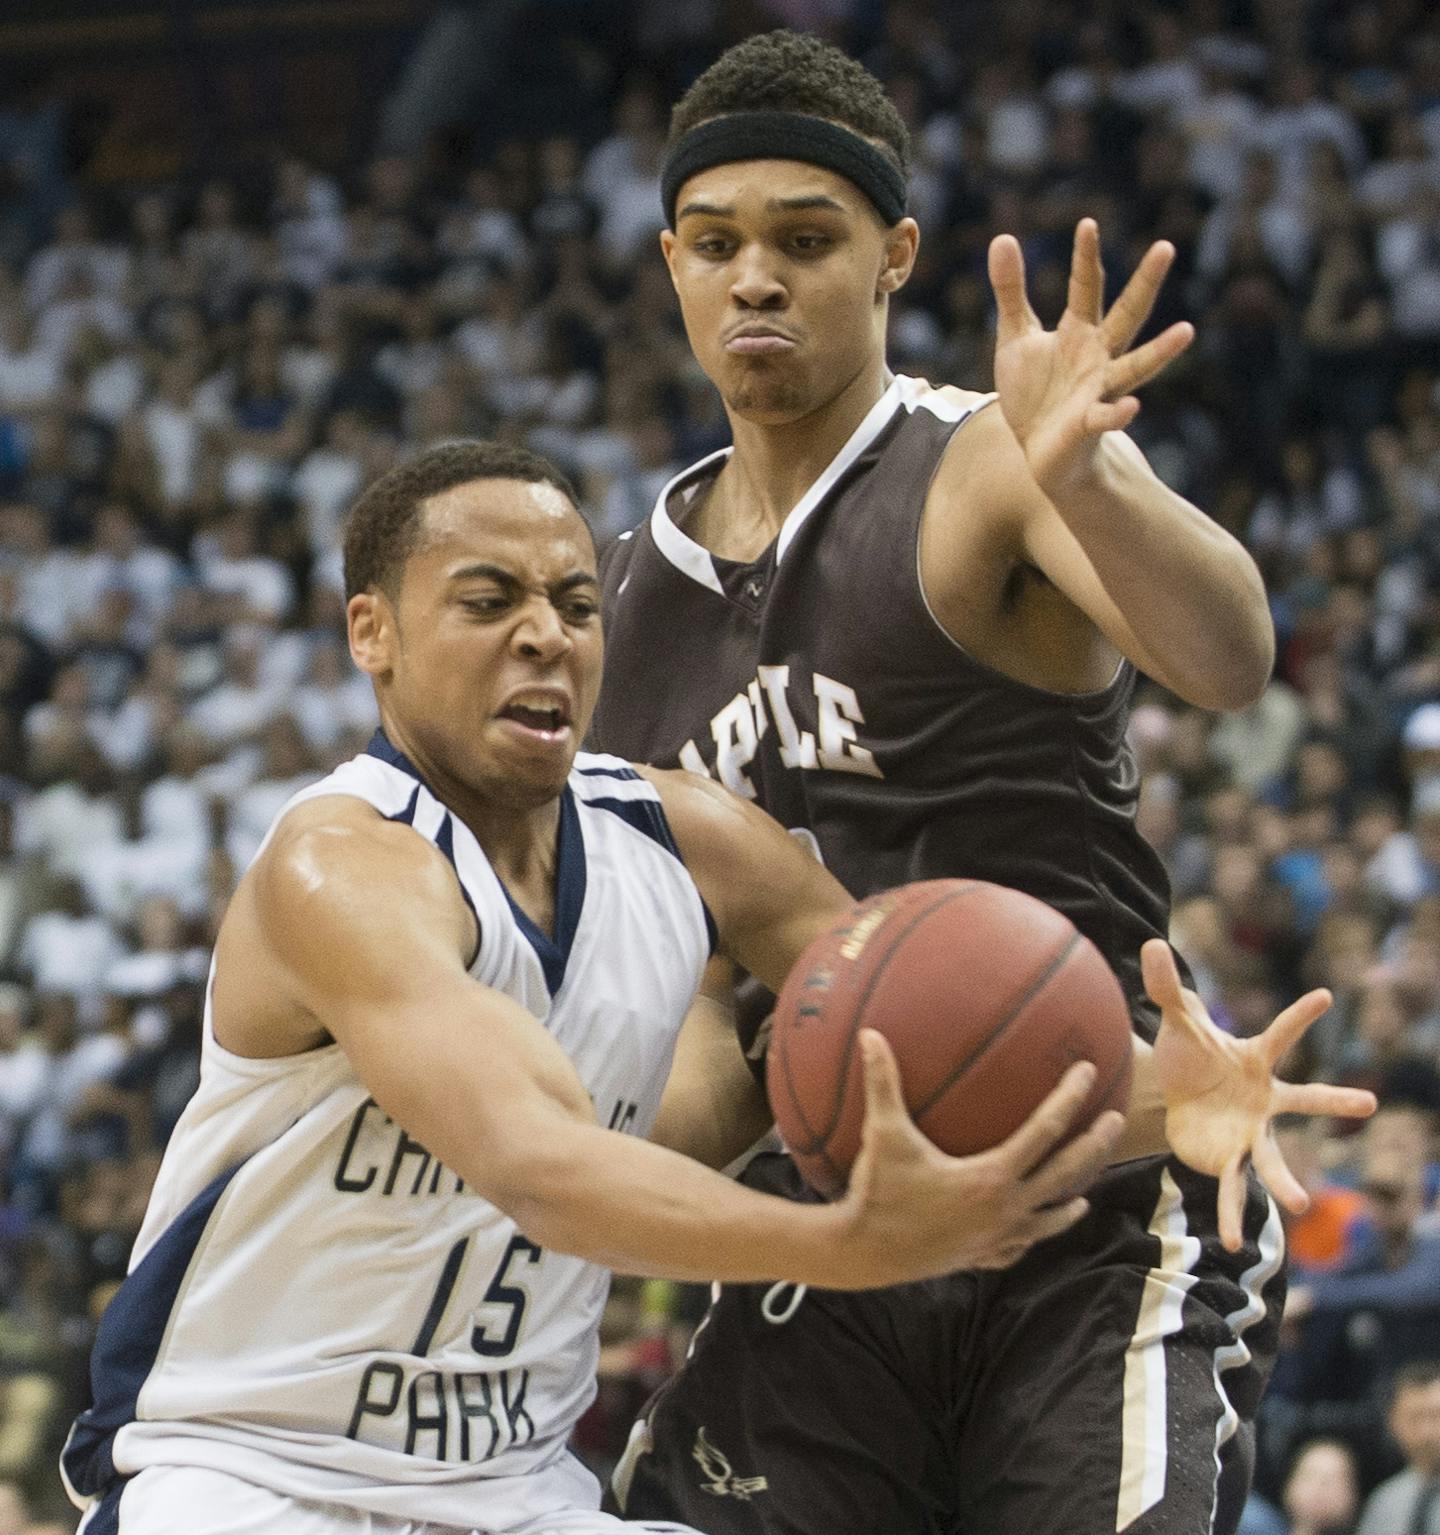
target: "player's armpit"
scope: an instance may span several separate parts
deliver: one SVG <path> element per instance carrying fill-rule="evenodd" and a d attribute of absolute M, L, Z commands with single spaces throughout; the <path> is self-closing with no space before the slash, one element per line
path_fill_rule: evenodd
<path fill-rule="evenodd" d="M 640 770 L 659 788 L 666 816 L 685 862 L 717 924 L 720 951 L 774 991 L 779 991 L 789 970 L 809 942 L 854 904 L 844 888 L 805 847 L 767 814 L 710 780 L 682 771 Z"/>
<path fill-rule="evenodd" d="M 724 1169 L 746 1152 L 771 1129 L 772 1117 L 763 1091 L 744 1058 L 736 1031 L 733 1002 L 734 968 L 727 960 L 713 960 L 679 1034 L 673 1064 L 650 1140 L 713 1168 Z"/>

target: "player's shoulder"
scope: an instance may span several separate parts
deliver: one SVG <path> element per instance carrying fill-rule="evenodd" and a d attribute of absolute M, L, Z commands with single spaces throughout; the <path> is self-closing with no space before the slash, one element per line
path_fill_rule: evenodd
<path fill-rule="evenodd" d="M 977 523 L 1007 523 L 1026 505 L 1032 492 L 1038 493 L 1021 448 L 994 393 L 982 393 L 947 385 L 931 391 L 935 408 L 951 410 L 959 428 L 948 439 L 933 477 L 927 503 L 927 515 L 963 508 L 962 521 L 974 530 Z"/>
<path fill-rule="evenodd" d="M 692 870 L 713 867 L 733 867 L 736 856 L 754 845 L 758 824 L 779 830 L 769 816 L 709 777 L 682 768 L 668 769 L 636 765 L 635 770 L 656 796 L 683 857 Z"/>
<path fill-rule="evenodd" d="M 357 795 L 338 792 L 318 795 L 294 805 L 281 816 L 245 878 L 261 908 L 273 919 L 302 921 L 326 905 L 343 909 L 358 901 L 372 902 L 376 891 L 400 889 L 422 903 L 428 898 L 450 905 L 455 895 L 453 878 L 440 851 L 402 819 L 385 815 L 381 809 Z"/>

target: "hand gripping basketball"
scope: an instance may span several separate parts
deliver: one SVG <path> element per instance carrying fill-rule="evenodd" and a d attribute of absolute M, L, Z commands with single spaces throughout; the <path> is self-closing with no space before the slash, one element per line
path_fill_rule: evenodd
<path fill-rule="evenodd" d="M 1086 1213 L 1088 1202 L 1079 1194 L 1107 1164 L 1125 1121 L 1118 1111 L 1105 1111 L 1083 1132 L 1061 1145 L 1095 1081 L 1090 1063 L 1076 1063 L 1017 1130 L 998 1146 L 970 1157 L 948 1157 L 917 1129 L 906 1109 L 895 1056 L 883 1036 L 867 1028 L 858 1034 L 863 1058 L 865 1109 L 860 1151 L 837 1212 L 845 1218 L 845 1239 L 840 1245 L 836 1288 L 901 1283 L 961 1270 L 1009 1267 L 1036 1243 L 1068 1229 Z"/>

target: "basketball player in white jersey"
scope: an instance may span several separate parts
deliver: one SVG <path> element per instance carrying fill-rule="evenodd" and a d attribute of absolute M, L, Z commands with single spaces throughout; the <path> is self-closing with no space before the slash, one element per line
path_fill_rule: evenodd
<path fill-rule="evenodd" d="M 771 820 L 690 774 L 641 774 L 614 758 L 576 754 L 599 688 L 601 641 L 593 544 L 562 480 L 541 459 L 491 443 L 433 448 L 376 483 L 354 508 L 346 545 L 351 653 L 374 681 L 383 725 L 368 751 L 290 801 L 236 893 L 217 941 L 207 1004 L 200 1088 L 174 1132 L 127 1277 L 101 1324 L 93 1365 L 94 1404 L 71 1431 L 62 1466 L 89 1535 L 396 1535 L 446 1531 L 554 1535 L 620 1530 L 565 1441 L 591 1396 L 608 1268 L 692 1280 L 786 1280 L 835 1288 L 872 1286 L 1009 1260 L 1084 1212 L 1075 1194 L 1112 1154 L 1119 1115 L 1054 1151 L 1090 1079 L 1078 1066 L 1011 1143 L 981 1158 L 949 1160 L 922 1138 L 904 1114 L 892 1059 L 868 1039 L 866 1149 L 843 1201 L 805 1206 L 755 1193 L 649 1140 L 677 1035 L 714 944 L 775 987 L 802 946 L 850 902 L 841 886 Z M 682 1090 L 665 1138 L 717 1158 L 765 1125 L 710 1125 Z"/>

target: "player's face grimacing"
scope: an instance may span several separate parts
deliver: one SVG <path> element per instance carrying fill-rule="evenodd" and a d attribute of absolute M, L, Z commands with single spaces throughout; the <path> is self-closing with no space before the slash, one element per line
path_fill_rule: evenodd
<path fill-rule="evenodd" d="M 549 484 L 487 478 L 430 497 L 422 509 L 423 527 L 418 546 L 406 563 L 385 639 L 384 668 L 379 674 L 382 704 L 422 768 L 499 803 L 536 807 L 559 794 L 589 723 L 598 692 L 603 650 L 594 548 L 586 525 L 566 497 Z"/>
<path fill-rule="evenodd" d="M 662 244 L 693 352 L 733 412 L 767 426 L 800 419 L 839 394 L 869 367 L 883 367 L 885 298 L 908 278 L 917 245 L 916 225 L 908 218 L 887 230 L 867 198 L 844 177 L 808 163 L 788 160 L 750 160 L 718 165 L 693 176 L 679 189 L 675 230 L 662 233 Z"/>

